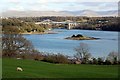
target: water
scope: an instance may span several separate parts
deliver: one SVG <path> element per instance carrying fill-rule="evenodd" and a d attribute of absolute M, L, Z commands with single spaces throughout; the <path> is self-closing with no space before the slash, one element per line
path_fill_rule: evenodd
<path fill-rule="evenodd" d="M 118 32 L 102 31 L 86 30 L 73 30 L 59 29 L 56 29 L 52 30 L 59 33 L 57 34 L 46 34 L 42 35 L 38 34 L 28 35 L 24 35 L 27 39 L 31 41 L 37 50 L 44 52 L 61 53 L 65 55 L 72 56 L 76 53 L 74 50 L 74 48 L 80 45 L 80 43 L 84 43 L 88 44 L 90 50 L 89 50 L 92 55 L 92 56 L 97 57 L 104 57 L 108 55 L 111 51 L 116 51 L 117 53 L 118 49 Z M 65 38 L 73 35 L 74 34 L 81 34 L 86 36 L 100 38 L 99 40 L 67 40 L 63 38 Z"/>

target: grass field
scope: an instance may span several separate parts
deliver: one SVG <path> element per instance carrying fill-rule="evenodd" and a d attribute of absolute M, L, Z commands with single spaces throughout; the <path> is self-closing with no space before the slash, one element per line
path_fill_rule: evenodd
<path fill-rule="evenodd" d="M 0 58 L 0 80 L 2 77 L 2 58 Z"/>
<path fill-rule="evenodd" d="M 53 64 L 39 61 L 29 60 L 22 60 L 12 59 L 4 58 L 3 61 L 3 78 L 117 78 L 118 76 L 118 66 L 116 65 L 108 65 L 110 66 L 106 65 L 85 65 L 81 64 L 83 65 L 69 64 Z M 17 66 L 21 66 L 24 70 L 23 72 L 17 71 L 16 72 L 16 68 Z"/>

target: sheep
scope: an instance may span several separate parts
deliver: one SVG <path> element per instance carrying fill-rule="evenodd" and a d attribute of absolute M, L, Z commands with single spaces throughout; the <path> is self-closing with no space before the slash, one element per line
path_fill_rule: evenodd
<path fill-rule="evenodd" d="M 16 59 L 20 59 L 22 58 L 18 58 Z"/>
<path fill-rule="evenodd" d="M 18 68 L 15 70 L 19 71 L 23 71 L 24 70 L 20 67 L 16 67 Z"/>

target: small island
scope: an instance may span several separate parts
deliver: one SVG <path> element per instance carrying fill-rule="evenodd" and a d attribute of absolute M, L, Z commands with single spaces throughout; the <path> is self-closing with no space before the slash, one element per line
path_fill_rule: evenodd
<path fill-rule="evenodd" d="M 96 40 L 101 38 L 97 38 L 84 36 L 80 34 L 76 35 L 72 35 L 71 37 L 64 38 L 66 39 L 75 40 Z"/>

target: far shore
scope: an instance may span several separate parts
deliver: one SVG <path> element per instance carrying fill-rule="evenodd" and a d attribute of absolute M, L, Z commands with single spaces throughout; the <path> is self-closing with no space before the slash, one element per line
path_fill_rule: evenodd
<path fill-rule="evenodd" d="M 57 32 L 49 31 L 45 32 L 25 32 L 20 34 L 59 34 Z"/>

